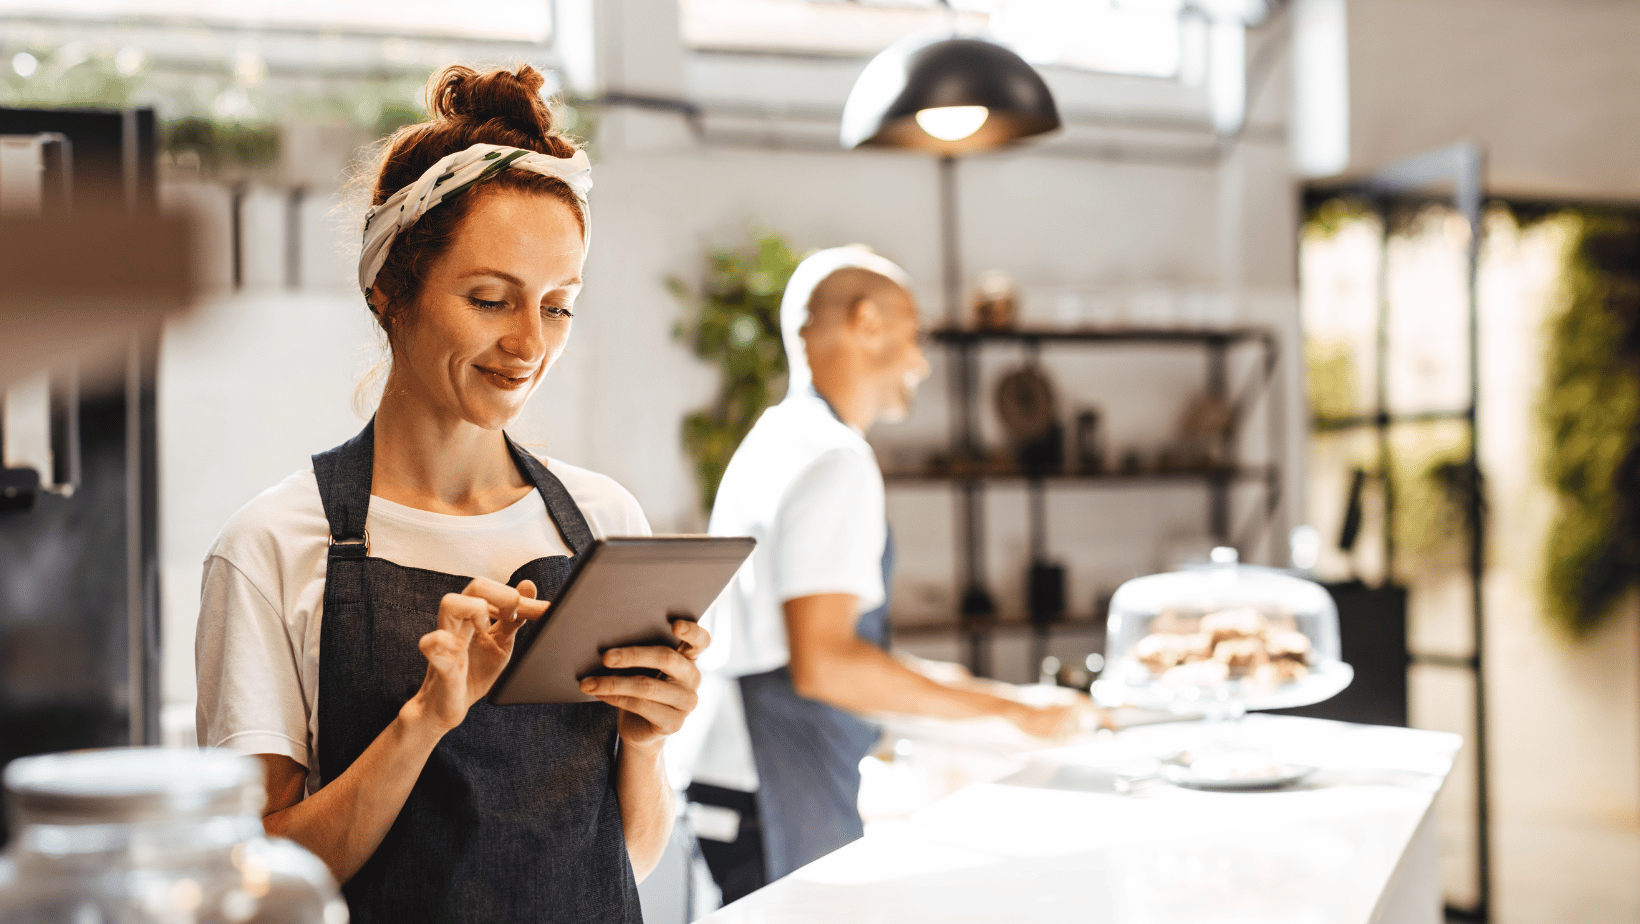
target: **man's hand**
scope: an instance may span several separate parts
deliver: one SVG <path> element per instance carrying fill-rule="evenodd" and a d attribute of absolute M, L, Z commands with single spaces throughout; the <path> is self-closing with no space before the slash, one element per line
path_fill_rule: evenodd
<path fill-rule="evenodd" d="M 1090 701 L 1079 694 L 1074 702 L 1043 706 L 1034 706 L 1023 704 L 1006 715 L 1007 720 L 1029 735 L 1049 741 L 1064 742 L 1084 730 L 1084 724 L 1096 724 L 1100 727 L 1110 728 L 1111 724 L 1107 715 Z"/>
<path fill-rule="evenodd" d="M 580 685 L 581 690 L 621 709 L 619 732 L 623 745 L 642 749 L 658 747 L 665 737 L 677 731 L 697 704 L 701 674 L 695 662 L 710 644 L 710 634 L 696 622 L 677 618 L 672 623 L 672 631 L 681 644 L 677 649 L 665 646 L 624 647 L 607 650 L 603 657 L 604 666 L 614 668 L 646 668 L 660 672 L 662 677 L 636 676 L 602 676 L 585 678 Z"/>
<path fill-rule="evenodd" d="M 525 620 L 536 619 L 545 613 L 549 604 L 536 600 L 534 582 L 524 581 L 515 589 L 486 578 L 475 579 L 459 594 L 446 594 L 439 605 L 438 628 L 422 637 L 418 646 L 429 662 L 422 686 L 406 707 L 414 718 L 424 718 L 445 732 L 461 724 L 470 706 L 489 691 L 509 660 L 517 632 Z"/>

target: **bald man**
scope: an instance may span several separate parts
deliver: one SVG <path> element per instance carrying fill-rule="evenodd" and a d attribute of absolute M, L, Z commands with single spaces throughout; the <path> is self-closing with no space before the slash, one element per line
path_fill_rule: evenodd
<path fill-rule="evenodd" d="M 1076 723 L 1075 707 L 1034 708 L 964 685 L 939 683 L 889 653 L 888 594 L 893 555 L 885 517 L 883 478 L 865 434 L 877 422 L 901 420 L 909 413 L 917 386 L 930 372 L 919 344 L 918 312 L 904 271 L 865 249 L 849 247 L 816 252 L 797 267 L 782 299 L 781 320 L 791 377 L 787 398 L 763 414 L 733 456 L 717 494 L 709 530 L 716 535 L 753 535 L 759 542 L 750 562 L 714 609 L 711 676 L 718 684 L 703 692 L 702 721 L 712 722 L 688 789 L 700 844 L 727 903 L 861 836 L 858 766 L 879 734 L 859 714 L 898 713 L 957 719 L 1000 715 L 1033 735 L 1050 738 Z"/>

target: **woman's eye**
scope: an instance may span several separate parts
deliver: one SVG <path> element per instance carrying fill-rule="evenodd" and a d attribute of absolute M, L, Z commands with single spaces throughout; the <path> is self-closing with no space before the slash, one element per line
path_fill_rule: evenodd
<path fill-rule="evenodd" d="M 544 305 L 542 309 L 544 315 L 553 318 L 562 319 L 566 319 L 574 317 L 573 313 L 567 306 L 557 305 Z"/>
<path fill-rule="evenodd" d="M 504 308 L 507 304 L 503 301 L 491 301 L 482 299 L 475 297 L 469 297 L 469 302 L 479 309 L 492 311 Z"/>

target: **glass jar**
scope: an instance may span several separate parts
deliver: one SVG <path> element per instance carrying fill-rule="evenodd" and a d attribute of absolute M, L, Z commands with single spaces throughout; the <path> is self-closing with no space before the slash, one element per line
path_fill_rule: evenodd
<path fill-rule="evenodd" d="M 1230 718 L 1252 709 L 1292 708 L 1322 701 L 1346 688 L 1354 671 L 1341 660 L 1337 610 L 1331 595 L 1317 583 L 1272 569 L 1238 564 L 1234 548 L 1213 549 L 1211 564 L 1129 580 L 1111 598 L 1107 634 L 1107 666 L 1099 685 L 1101 701 L 1113 705 L 1125 704 Z"/>
<path fill-rule="evenodd" d="M 256 758 L 221 749 L 113 748 L 28 757 L 10 763 L 4 778 L 15 838 L 0 859 L 0 923 L 18 924 L 346 924 L 348 911 L 323 863 L 294 842 L 266 837 L 260 818 L 264 802 L 263 767 Z"/>

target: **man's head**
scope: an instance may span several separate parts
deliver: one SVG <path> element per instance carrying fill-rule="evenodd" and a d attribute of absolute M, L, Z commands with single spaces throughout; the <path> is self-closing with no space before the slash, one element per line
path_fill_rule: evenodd
<path fill-rule="evenodd" d="M 928 375 L 928 365 L 919 345 L 919 319 L 907 276 L 897 265 L 861 247 L 842 247 L 818 252 L 802 262 L 793 275 L 782 303 L 782 326 L 794 389 L 809 387 L 811 378 L 823 386 L 847 391 L 866 425 L 877 420 L 902 420 L 910 410 L 916 387 Z"/>

